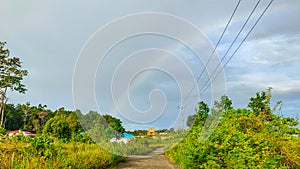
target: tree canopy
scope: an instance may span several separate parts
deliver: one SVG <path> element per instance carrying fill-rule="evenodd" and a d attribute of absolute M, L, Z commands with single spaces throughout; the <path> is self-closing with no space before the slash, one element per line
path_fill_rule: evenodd
<path fill-rule="evenodd" d="M 123 134 L 125 132 L 125 128 L 122 125 L 122 121 L 119 119 L 113 117 L 109 115 L 103 115 L 103 116 L 110 127 L 115 131 L 116 135 L 117 138 L 118 136 Z"/>

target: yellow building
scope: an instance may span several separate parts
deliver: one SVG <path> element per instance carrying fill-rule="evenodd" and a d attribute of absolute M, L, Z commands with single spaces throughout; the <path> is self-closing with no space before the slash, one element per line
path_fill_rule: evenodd
<path fill-rule="evenodd" d="M 148 131 L 147 135 L 150 136 L 155 136 L 156 134 L 155 129 L 153 128 L 149 128 Z"/>

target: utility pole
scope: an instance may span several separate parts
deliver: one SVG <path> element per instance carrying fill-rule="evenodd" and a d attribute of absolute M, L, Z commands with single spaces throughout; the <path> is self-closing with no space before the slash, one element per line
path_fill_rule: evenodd
<path fill-rule="evenodd" d="M 185 126 L 184 119 L 184 106 L 181 105 L 179 106 L 178 107 L 182 116 L 182 130 L 184 130 L 184 124 Z"/>

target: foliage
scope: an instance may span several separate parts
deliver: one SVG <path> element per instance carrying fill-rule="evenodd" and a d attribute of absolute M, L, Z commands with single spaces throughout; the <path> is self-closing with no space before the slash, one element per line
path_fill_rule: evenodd
<path fill-rule="evenodd" d="M 187 121 L 187 125 L 188 127 L 192 127 L 193 126 L 195 121 L 197 117 L 197 114 L 192 114 L 194 115 L 189 115 Z"/>
<path fill-rule="evenodd" d="M 75 133 L 77 134 L 81 132 L 83 132 L 83 130 L 79 121 L 75 112 L 70 112 L 66 118 L 66 122 L 67 122 L 71 131 L 71 133 Z"/>
<path fill-rule="evenodd" d="M 117 138 L 125 132 L 125 129 L 122 125 L 122 124 L 121 120 L 113 117 L 109 115 L 103 115 L 104 118 L 110 127 L 114 130 L 116 137 Z"/>
<path fill-rule="evenodd" d="M 88 134 L 82 132 L 81 134 L 72 133 L 71 140 L 71 142 L 78 142 L 91 144 L 94 143 L 94 142 Z"/>
<path fill-rule="evenodd" d="M 5 122 L 5 130 L 32 130 L 36 131 L 40 134 L 46 134 L 56 138 L 60 140 L 81 142 L 88 143 L 93 143 L 92 139 L 86 134 L 81 134 L 87 131 L 91 131 L 88 133 L 96 133 L 101 135 L 101 139 L 105 138 L 120 137 L 125 130 L 121 123 L 123 123 L 118 119 L 108 115 L 101 115 L 98 113 L 92 111 L 85 115 L 84 115 L 79 111 L 71 111 L 60 108 L 54 111 L 48 110 L 46 105 L 31 106 L 29 102 L 28 103 L 15 105 L 11 104 L 6 104 L 5 115 L 6 113 Z"/>
<path fill-rule="evenodd" d="M 91 129 L 97 125 L 98 123 L 101 124 L 105 124 L 105 120 L 102 116 L 98 113 L 94 111 L 90 111 L 90 112 L 84 115 L 78 110 L 76 112 L 79 122 L 80 120 L 81 125 L 85 132 L 86 131 L 87 131 Z"/>
<path fill-rule="evenodd" d="M 227 95 L 223 95 L 222 97 L 221 95 L 221 98 L 219 102 L 215 101 L 214 107 L 218 109 L 222 109 L 221 110 L 226 112 L 227 111 L 233 109 L 232 105 L 232 101 L 229 99 Z"/>
<path fill-rule="evenodd" d="M 62 116 L 58 115 L 53 118 L 47 121 L 43 130 L 44 135 L 45 134 L 49 134 L 55 137 L 62 139 L 69 139 L 71 135 L 71 130 L 68 123 Z"/>
<path fill-rule="evenodd" d="M 183 141 L 167 152 L 168 157 L 184 168 L 300 168 L 300 138 L 293 135 L 299 133 L 299 129 L 293 127 L 299 123 L 293 118 L 286 118 L 278 116 L 271 112 L 270 103 L 271 95 L 270 90 L 267 92 L 262 92 L 255 97 L 250 99 L 251 110 L 243 109 L 227 109 L 223 113 L 219 123 L 214 132 L 210 135 L 206 141 L 200 142 L 201 135 L 200 134 L 203 128 L 201 124 L 193 127 L 187 136 Z"/>
<path fill-rule="evenodd" d="M 42 156 L 46 158 L 51 158 L 56 155 L 57 155 L 57 150 L 55 146 L 54 147 L 53 139 L 46 135 L 40 135 L 42 136 L 30 137 L 29 137 L 28 141 L 30 144 L 32 148 L 34 148 L 36 154 L 40 156 Z"/>
<path fill-rule="evenodd" d="M 5 135 L 7 132 L 7 130 L 2 127 L 0 127 L 0 136 L 3 135 Z"/>
<path fill-rule="evenodd" d="M 198 125 L 201 123 L 199 122 L 204 122 L 207 117 L 209 112 L 209 108 L 208 108 L 207 104 L 206 104 L 202 101 L 203 102 L 199 102 L 199 106 L 197 112 L 196 110 L 196 114 L 192 115 L 189 116 L 187 120 L 187 126 L 192 127 L 194 125 Z"/>
<path fill-rule="evenodd" d="M 271 113 L 270 104 L 271 96 L 271 92 L 272 88 L 268 88 L 267 91 L 261 91 L 260 93 L 258 92 L 256 93 L 256 97 L 251 97 L 248 106 L 253 112 L 257 115 L 262 112 L 269 115 Z"/>
<path fill-rule="evenodd" d="M 5 115 L 6 113 L 5 120 L 5 129 L 10 130 L 16 130 L 20 129 L 27 130 L 32 130 L 41 131 L 46 121 L 53 117 L 56 113 L 49 110 L 46 110 L 46 106 L 45 105 L 31 106 L 29 102 L 25 103 L 27 104 L 21 104 L 15 105 L 11 104 L 7 104 L 5 110 Z M 41 111 L 42 112 L 47 114 L 47 116 L 40 116 Z"/>
<path fill-rule="evenodd" d="M 22 128 L 23 124 L 24 124 L 23 121 L 22 117 L 23 113 L 18 107 L 16 107 L 12 104 L 7 104 L 5 107 L 5 115 L 6 113 L 5 122 L 5 128 L 8 130 L 16 130 Z"/>

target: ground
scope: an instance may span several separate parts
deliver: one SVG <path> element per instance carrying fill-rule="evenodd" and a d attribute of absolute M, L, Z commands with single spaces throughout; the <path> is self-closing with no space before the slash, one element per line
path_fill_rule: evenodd
<path fill-rule="evenodd" d="M 119 169 L 180 169 L 180 167 L 175 164 L 168 159 L 163 153 L 164 152 L 163 148 L 158 148 L 151 153 L 147 155 L 139 155 L 131 156 L 127 157 L 124 163 L 119 164 L 116 168 Z"/>

